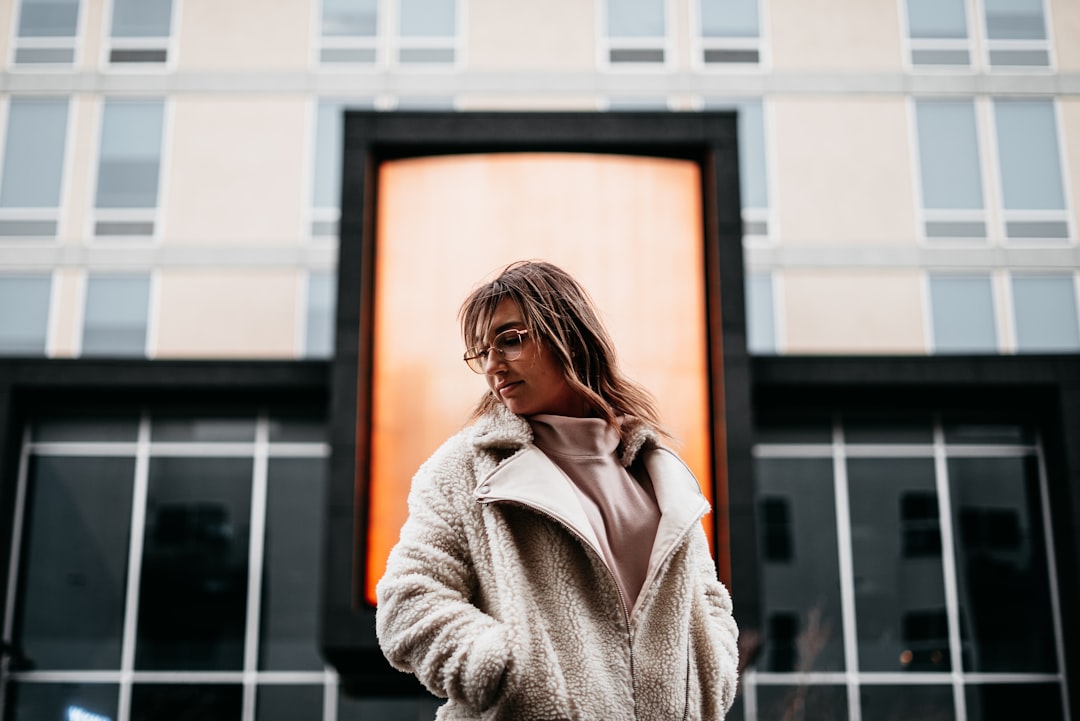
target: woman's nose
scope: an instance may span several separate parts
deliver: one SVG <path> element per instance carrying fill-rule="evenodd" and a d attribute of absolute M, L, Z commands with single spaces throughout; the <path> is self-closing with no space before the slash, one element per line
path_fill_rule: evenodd
<path fill-rule="evenodd" d="M 499 371 L 505 362 L 501 353 L 492 348 L 487 354 L 484 360 L 484 373 L 489 375 Z"/>

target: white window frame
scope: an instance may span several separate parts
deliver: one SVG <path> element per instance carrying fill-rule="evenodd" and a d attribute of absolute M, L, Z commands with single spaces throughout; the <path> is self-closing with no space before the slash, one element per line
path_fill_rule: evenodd
<path fill-rule="evenodd" d="M 112 38 L 111 31 L 116 0 L 107 0 L 102 25 L 102 38 L 100 63 L 103 70 L 114 71 L 156 74 L 173 71 L 177 65 L 178 35 L 177 31 L 181 15 L 181 4 L 184 0 L 171 0 L 170 35 L 165 37 Z M 165 53 L 165 59 L 161 61 L 116 61 L 112 60 L 114 51 L 160 51 Z"/>
<path fill-rule="evenodd" d="M 34 38 L 30 37 L 24 38 L 19 35 L 19 25 L 25 0 L 17 0 L 11 14 L 11 43 L 9 47 L 7 69 L 13 71 L 48 72 L 68 72 L 81 61 L 83 48 L 82 38 L 85 21 L 86 9 L 89 0 L 78 0 L 76 23 L 72 37 L 59 36 Z M 63 50 L 72 49 L 72 58 L 71 62 L 48 63 L 18 63 L 17 58 L 19 50 Z"/>
<path fill-rule="evenodd" d="M 608 0 L 600 0 L 595 4 L 598 37 L 597 48 L 597 67 L 608 72 L 665 72 L 674 69 L 676 65 L 674 34 L 677 19 L 673 0 L 656 0 L 663 4 L 665 30 L 664 37 L 646 38 L 609 36 L 607 32 Z M 612 53 L 625 50 L 630 51 L 660 51 L 663 56 L 660 62 L 612 61 Z"/>
<path fill-rule="evenodd" d="M 965 16 L 966 37 L 953 39 L 945 38 L 914 38 L 911 34 L 908 9 L 908 0 L 902 0 L 898 4 L 900 26 L 902 30 L 903 59 L 905 70 L 909 72 L 960 73 L 974 74 L 979 58 L 974 36 L 973 7 L 970 0 L 961 0 Z M 965 51 L 968 56 L 968 62 L 963 64 L 941 64 L 915 63 L 914 54 L 920 51 Z"/>
<path fill-rule="evenodd" d="M 322 71 L 359 72 L 383 69 L 387 66 L 387 52 L 385 39 L 389 36 L 389 16 L 392 4 L 382 0 L 377 0 L 376 30 L 374 36 L 324 36 L 322 32 L 323 12 L 323 0 L 318 0 L 312 3 L 312 25 L 314 37 L 312 45 L 311 66 Z M 323 61 L 322 56 L 324 50 L 337 51 L 371 51 L 372 58 L 371 62 L 361 61 Z"/>
<path fill-rule="evenodd" d="M 974 18 L 981 42 L 979 62 L 982 68 L 990 72 L 1001 71 L 1008 73 L 1048 74 L 1054 71 L 1057 65 L 1055 55 L 1052 29 L 1053 27 L 1048 0 L 1040 0 L 1043 20 L 1047 38 L 1030 40 L 994 39 L 988 38 L 985 0 L 970 0 L 974 5 Z M 991 62 L 992 53 L 1008 51 L 1044 51 L 1047 56 L 1047 65 L 1011 65 Z"/>
<path fill-rule="evenodd" d="M 758 36 L 754 38 L 738 37 L 705 37 L 703 33 L 703 21 L 700 5 L 704 0 L 690 0 L 688 7 L 690 27 L 691 65 L 698 72 L 713 73 L 767 71 L 771 65 L 771 54 L 769 45 L 765 40 L 769 36 L 767 24 L 769 16 L 764 7 L 767 0 L 755 0 L 758 17 Z M 711 51 L 756 51 L 758 58 L 756 62 L 706 62 L 706 54 Z"/>
<path fill-rule="evenodd" d="M 387 21 L 392 29 L 388 63 L 399 70 L 406 72 L 459 72 L 466 67 L 466 47 L 464 31 L 467 20 L 467 0 L 454 0 L 455 32 L 453 36 L 408 37 L 402 36 L 400 24 L 400 0 L 391 0 L 384 5 L 389 9 Z M 403 52 L 413 51 L 438 50 L 450 51 L 453 55 L 453 60 L 449 62 L 402 62 L 401 57 Z"/>

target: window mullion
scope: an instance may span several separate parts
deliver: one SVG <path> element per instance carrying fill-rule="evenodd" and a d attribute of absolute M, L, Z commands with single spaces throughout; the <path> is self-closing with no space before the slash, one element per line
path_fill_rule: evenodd
<path fill-rule="evenodd" d="M 252 482 L 247 603 L 243 671 L 243 721 L 253 721 L 255 717 L 255 701 L 257 686 L 261 600 L 267 497 L 267 483 L 269 448 L 269 421 L 264 411 L 257 417 Z"/>
<path fill-rule="evenodd" d="M 834 490 L 837 525 L 837 541 L 840 584 L 846 686 L 850 721 L 861 721 L 861 709 L 858 680 L 859 668 L 852 544 L 851 521 L 843 427 L 839 415 L 834 421 L 832 446 Z"/>

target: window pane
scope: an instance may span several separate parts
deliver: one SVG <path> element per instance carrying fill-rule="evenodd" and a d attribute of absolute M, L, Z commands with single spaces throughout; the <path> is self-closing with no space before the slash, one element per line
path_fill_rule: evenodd
<path fill-rule="evenodd" d="M 245 458 L 153 458 L 150 467 L 135 667 L 141 670 L 184 669 L 211 670 L 237 670 L 242 668 L 246 609 L 252 473 L 252 460 Z"/>
<path fill-rule="evenodd" d="M 45 353 L 51 290 L 51 277 L 35 275 L 0 276 L 0 354 L 15 355 L 41 355 Z"/>
<path fill-rule="evenodd" d="M 825 459 L 757 459 L 756 466 L 759 498 L 786 501 L 793 552 L 791 560 L 784 563 L 764 563 L 761 568 L 766 625 L 762 661 L 764 670 L 782 672 L 799 671 L 842 671 L 844 666 L 834 491 L 832 461 Z"/>
<path fill-rule="evenodd" d="M 381 721 L 415 721 L 419 719 L 429 719 L 434 717 L 438 708 L 445 702 L 441 699 L 433 698 L 360 698 L 350 697 L 343 692 L 339 694 L 337 716 L 338 721 L 368 721 L 375 718 Z"/>
<path fill-rule="evenodd" d="M 113 12 L 111 36 L 115 38 L 134 37 L 169 37 L 172 11 L 172 0 L 113 0 Z"/>
<path fill-rule="evenodd" d="M 377 32 L 377 0 L 322 0 L 322 36 L 351 36 L 374 37 Z"/>
<path fill-rule="evenodd" d="M 401 36 L 422 37 L 441 37 L 452 36 L 456 35 L 455 0 L 400 0 L 400 32 Z"/>
<path fill-rule="evenodd" d="M 1056 672 L 1057 668 L 1049 591 L 1047 561 L 1038 476 L 1033 458 L 951 458 L 948 463 L 955 541 L 964 672 Z M 1014 621 L 1019 618 L 1026 619 L 1022 625 Z"/>
<path fill-rule="evenodd" d="M 933 442 L 932 420 L 929 414 L 916 412 L 906 413 L 900 409 L 890 410 L 881 412 L 846 412 L 843 417 L 845 443 L 851 444 L 929 444 Z"/>
<path fill-rule="evenodd" d="M 336 305 L 336 275 L 331 273 L 310 273 L 308 285 L 306 317 L 306 356 L 311 357 L 328 357 L 333 354 L 334 338 L 334 313 Z"/>
<path fill-rule="evenodd" d="M 815 685 L 804 686 L 759 685 L 757 689 L 758 697 L 758 718 L 764 721 L 773 721 L 781 719 L 802 719 L 806 721 L 845 721 L 849 718 L 846 687 L 839 685 Z"/>
<path fill-rule="evenodd" d="M 967 34 L 964 0 L 907 0 L 907 8 L 909 32 L 911 38 L 947 39 L 966 38 Z"/>
<path fill-rule="evenodd" d="M 295 414 L 288 410 L 271 410 L 271 417 L 269 421 L 269 439 L 271 443 L 325 443 L 329 440 L 325 415 L 307 414 L 300 412 Z"/>
<path fill-rule="evenodd" d="M 702 36 L 707 37 L 758 37 L 759 32 L 757 0 L 701 0 L 701 10 Z"/>
<path fill-rule="evenodd" d="M 1063 721 L 1065 717 L 1063 709 L 1061 688 L 1056 684 L 970 684 L 965 687 L 967 717 L 968 721 L 1011 721 L 1022 718 L 1035 719 L 1042 721 Z"/>
<path fill-rule="evenodd" d="M 109 443 L 123 442 L 134 443 L 137 439 L 139 418 L 133 415 L 124 415 L 120 411 L 116 416 L 103 414 L 87 415 L 66 412 L 64 416 L 43 416 L 34 420 L 32 428 L 32 441 L 37 442 L 94 442 Z"/>
<path fill-rule="evenodd" d="M 950 670 L 949 639 L 946 611 L 941 539 L 933 458 L 848 459 L 847 460 L 860 671 L 941 672 Z"/>
<path fill-rule="evenodd" d="M 195 719 L 202 721 L 235 721 L 241 718 L 243 696 L 240 684 L 137 684 L 132 685 L 130 721 L 191 721 Z"/>
<path fill-rule="evenodd" d="M 255 721 L 295 721 L 303 719 L 325 719 L 323 712 L 324 688 L 320 685 L 291 685 L 259 685 L 257 691 Z"/>
<path fill-rule="evenodd" d="M 150 439 L 154 442 L 208 443 L 241 442 L 253 443 L 255 439 L 255 419 L 251 416 L 233 416 L 225 415 L 214 417 L 202 415 L 198 417 L 161 415 L 154 414 Z"/>
<path fill-rule="evenodd" d="M 666 35 L 663 0 L 607 0 L 607 34 L 612 37 L 662 37 Z"/>
<path fill-rule="evenodd" d="M 995 100 L 994 106 L 999 158 L 1005 208 L 1009 210 L 1057 210 L 1065 208 L 1054 107 L 1051 100 Z"/>
<path fill-rule="evenodd" d="M 1018 349 L 1027 352 L 1080 350 L 1080 325 L 1078 321 L 1076 292 L 1073 275 L 1013 275 L 1012 280 L 1012 290 Z"/>
<path fill-rule="evenodd" d="M 861 721 L 950 721 L 955 718 L 955 707 L 951 685 L 916 686 L 904 684 L 874 686 L 864 685 L 860 687 Z M 968 719 L 974 719 L 969 713 Z"/>
<path fill-rule="evenodd" d="M 770 273 L 754 273 L 749 276 L 746 290 L 747 300 L 748 337 L 747 341 L 749 349 L 752 353 L 772 353 L 776 351 L 772 277 Z"/>
<path fill-rule="evenodd" d="M 19 37 L 73 37 L 76 32 L 78 17 L 79 0 L 23 0 L 19 14 Z"/>
<path fill-rule="evenodd" d="M 164 114 L 164 103 L 157 100 L 108 100 L 104 109 L 96 202 L 97 208 L 152 208 L 157 206 L 159 174 Z"/>
<path fill-rule="evenodd" d="M 990 39 L 1046 39 L 1046 32 L 1042 8 L 1042 0 L 985 0 L 987 34 Z"/>
<path fill-rule="evenodd" d="M 326 459 L 272 459 L 269 465 L 267 494 L 266 543 L 264 559 L 259 668 L 263 670 L 321 670 L 324 666 L 317 643 L 321 555 L 320 541 L 323 517 Z"/>
<path fill-rule="evenodd" d="M 983 209 L 980 165 L 974 106 L 971 101 L 936 101 L 925 100 L 916 102 L 916 118 L 919 148 L 923 207 L 929 209 Z"/>
<path fill-rule="evenodd" d="M 930 279 L 930 297 L 933 327 L 934 350 L 939 353 L 992 352 L 997 350 L 997 339 L 991 283 L 989 276 L 973 275 L 932 275 Z"/>
<path fill-rule="evenodd" d="M 26 518 L 28 524 L 20 567 L 22 574 L 18 599 L 19 609 L 14 641 L 34 670 L 78 669 L 103 670 L 119 668 L 124 621 L 134 464 L 133 458 L 86 458 L 37 456 L 32 459 L 27 488 Z"/>
<path fill-rule="evenodd" d="M 144 276 L 92 276 L 88 278 L 84 320 L 82 354 L 87 355 L 110 355 L 143 356 L 146 351 L 146 338 L 149 309 L 149 278 Z"/>
<path fill-rule="evenodd" d="M 4 718 L 13 721 L 37 721 L 41 720 L 72 721 L 79 717 L 79 710 L 89 715 L 83 719 L 105 718 L 110 719 L 116 718 L 119 692 L 117 685 L 105 683 L 42 683 L 15 681 L 6 686 Z"/>
<path fill-rule="evenodd" d="M 67 129 L 68 101 L 64 99 L 15 97 L 10 100 L 2 173 L 0 177 L 0 208 L 57 208 L 60 204 L 60 200 Z"/>

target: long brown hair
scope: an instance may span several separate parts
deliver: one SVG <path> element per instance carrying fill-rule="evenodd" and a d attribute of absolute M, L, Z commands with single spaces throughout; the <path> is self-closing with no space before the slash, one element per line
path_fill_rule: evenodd
<path fill-rule="evenodd" d="M 518 261 L 507 266 L 496 279 L 480 286 L 469 295 L 459 310 L 462 335 L 467 348 L 482 344 L 495 309 L 502 300 L 509 297 L 518 305 L 527 328 L 536 336 L 544 351 L 554 353 L 570 386 L 582 396 L 595 413 L 617 427 L 616 417 L 624 415 L 638 418 L 665 435 L 653 397 L 644 387 L 625 376 L 619 368 L 612 339 L 600 319 L 593 302 L 583 287 L 566 271 L 546 261 Z M 487 392 L 473 411 L 474 420 L 501 405 L 501 400 Z"/>

